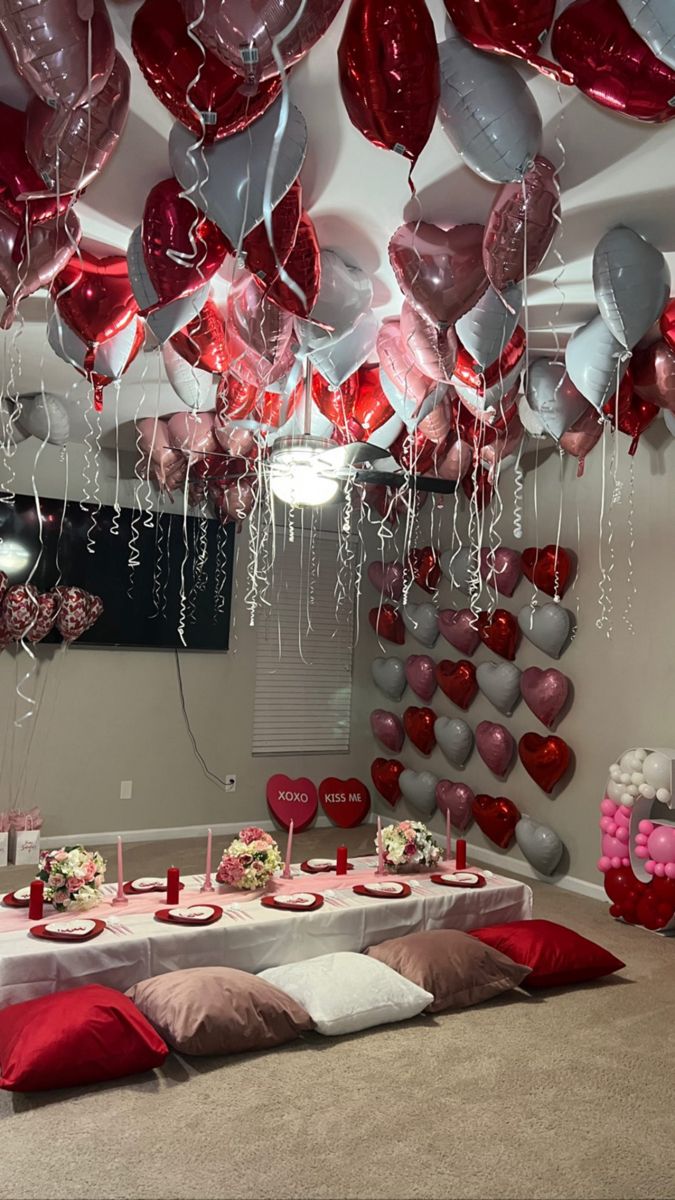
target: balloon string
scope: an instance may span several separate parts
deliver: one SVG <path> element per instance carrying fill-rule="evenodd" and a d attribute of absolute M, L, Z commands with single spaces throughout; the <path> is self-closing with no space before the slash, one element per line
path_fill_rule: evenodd
<path fill-rule="evenodd" d="M 185 96 L 186 102 L 199 124 L 200 136 L 189 146 L 186 157 L 194 169 L 194 183 L 181 191 L 180 196 L 194 206 L 195 213 L 187 235 L 191 250 L 184 252 L 169 248 L 165 252 L 169 260 L 180 266 L 194 265 L 203 279 L 202 267 L 208 251 L 206 239 L 199 236 L 199 228 L 202 218 L 202 212 L 194 196 L 197 192 L 205 208 L 204 191 L 208 184 L 210 173 L 210 165 L 204 150 L 206 131 L 205 115 L 198 108 L 192 98 L 192 92 L 199 84 L 206 60 L 206 50 L 196 31 L 205 15 L 206 0 L 202 0 L 200 11 L 193 20 L 188 23 L 186 31 L 189 38 L 197 47 L 200 55 L 196 73 L 187 86 Z M 201 247 L 201 256 L 198 260 L 198 241 Z M 201 162 L 197 165 L 198 154 Z"/>
<path fill-rule="evenodd" d="M 564 499 L 564 472 L 565 454 L 562 448 L 558 446 L 559 460 L 559 503 L 555 545 L 554 564 L 554 602 L 560 603 L 561 599 L 560 590 L 559 554 L 561 539 Z"/>
<path fill-rule="evenodd" d="M 603 558 L 603 540 L 605 509 L 606 472 L 606 450 L 605 437 L 603 431 L 602 444 L 601 471 L 601 498 L 599 518 L 598 545 L 598 565 L 600 574 L 599 585 L 599 595 L 600 615 L 596 620 L 596 626 L 600 631 L 604 628 L 606 621 L 606 573 Z"/>
<path fill-rule="evenodd" d="M 513 535 L 514 539 L 520 541 L 523 537 L 523 505 L 524 477 L 521 462 L 525 441 L 523 437 L 519 446 L 514 471 L 513 521 Z"/>
<path fill-rule="evenodd" d="M 630 457 L 629 464 L 628 515 L 627 519 L 628 535 L 626 586 L 626 595 L 623 619 L 631 635 L 636 635 L 632 620 L 633 601 L 637 594 L 637 581 L 635 577 L 633 557 L 635 546 L 635 480 L 634 459 Z"/>
<path fill-rule="evenodd" d="M 138 548 L 138 543 L 140 536 L 139 524 L 142 512 L 140 493 L 144 480 L 140 472 L 144 456 L 141 447 L 141 435 L 138 425 L 140 414 L 146 399 L 145 379 L 149 368 L 150 355 L 146 355 L 140 378 L 141 392 L 134 416 L 134 426 L 136 433 L 136 448 L 138 456 L 134 465 L 134 476 L 137 481 L 134 488 L 133 509 L 130 525 L 130 533 L 128 545 L 128 556 L 129 584 L 127 591 L 128 599 L 133 600 L 134 573 L 140 562 L 140 554 Z M 153 447 L 156 430 L 153 430 Z"/>
<path fill-rule="evenodd" d="M 55 562 L 57 574 L 56 582 L 54 586 L 58 587 L 62 579 L 62 568 L 60 560 L 60 554 L 63 538 L 64 527 L 68 501 L 69 481 L 69 459 L 67 446 L 63 446 L 63 460 L 65 465 L 64 474 L 64 489 L 63 502 L 56 547 Z"/>
<path fill-rule="evenodd" d="M 114 514 L 110 530 L 111 535 L 115 536 L 119 535 L 119 527 L 121 512 L 121 507 L 119 502 L 120 476 L 119 433 L 119 415 L 120 379 L 114 380 L 114 413 L 115 435 L 115 487 L 113 505 Z"/>
<path fill-rule="evenodd" d="M 86 546 L 88 553 L 95 554 L 96 550 L 95 535 L 97 528 L 97 519 L 102 506 L 100 495 L 100 466 L 101 444 L 101 423 L 100 412 L 96 410 L 96 430 L 94 440 L 94 446 L 93 461 L 94 465 L 93 486 L 93 499 L 95 506 L 91 512 L 86 538 Z"/>

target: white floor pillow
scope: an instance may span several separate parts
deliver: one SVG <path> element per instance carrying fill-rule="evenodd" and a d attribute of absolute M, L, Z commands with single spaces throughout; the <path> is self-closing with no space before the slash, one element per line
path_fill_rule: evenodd
<path fill-rule="evenodd" d="M 433 1000 L 433 996 L 376 959 L 352 952 L 338 952 L 262 971 L 259 976 L 296 1000 L 309 1012 L 319 1033 L 329 1036 L 345 1034 L 414 1017 L 423 1011 Z"/>

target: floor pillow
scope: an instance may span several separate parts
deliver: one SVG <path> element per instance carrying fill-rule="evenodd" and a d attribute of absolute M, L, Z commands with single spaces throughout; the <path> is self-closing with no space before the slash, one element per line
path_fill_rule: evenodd
<path fill-rule="evenodd" d="M 440 929 L 413 933 L 372 946 L 366 952 L 369 957 L 384 963 L 418 986 L 433 994 L 433 999 L 427 1010 L 434 1013 L 449 1008 L 465 1008 L 482 1002 L 519 986 L 529 973 L 529 968 L 514 962 L 511 958 L 457 930 Z"/>
<path fill-rule="evenodd" d="M 257 977 L 285 991 L 307 1009 L 319 1033 L 329 1036 L 345 1034 L 414 1017 L 424 1010 L 434 998 L 430 993 L 402 978 L 383 963 L 355 952 L 338 952 L 266 970 Z"/>
<path fill-rule="evenodd" d="M 166 1044 L 130 999 L 113 989 L 99 985 L 88 985 L 8 1006 L 0 1011 L 0 1087 L 12 1090 L 30 1092 L 97 1083 L 151 1070 L 163 1062 L 169 1053 Z"/>
<path fill-rule="evenodd" d="M 626 965 L 607 950 L 572 930 L 554 922 L 542 919 L 534 919 L 494 925 L 471 931 L 471 936 L 492 947 L 520 963 L 527 964 L 532 970 L 524 985 L 529 989 L 562 986 L 595 980 L 622 969 Z"/>
<path fill-rule="evenodd" d="M 254 974 L 231 968 L 214 966 L 179 970 L 153 977 L 134 986 L 127 993 L 168 1044 L 180 1052 L 191 1055 L 219 1055 L 270 1048 L 295 1039 L 303 1032 L 312 1028 L 311 1018 L 300 1003 Z"/>

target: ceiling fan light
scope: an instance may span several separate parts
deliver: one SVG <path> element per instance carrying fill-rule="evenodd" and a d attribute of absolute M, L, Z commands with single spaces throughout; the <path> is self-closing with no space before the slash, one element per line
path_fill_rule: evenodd
<path fill-rule="evenodd" d="M 331 444 L 319 439 L 282 439 L 274 449 L 271 459 L 269 479 L 271 491 L 276 498 L 291 506 L 318 507 L 335 500 L 340 490 L 339 481 L 327 473 L 323 473 L 317 463 L 317 453 Z"/>

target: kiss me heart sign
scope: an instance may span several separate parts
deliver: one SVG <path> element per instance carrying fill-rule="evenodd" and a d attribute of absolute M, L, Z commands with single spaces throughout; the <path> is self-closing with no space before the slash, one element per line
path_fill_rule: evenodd
<path fill-rule="evenodd" d="M 269 779 L 266 790 L 268 808 L 275 819 L 284 829 L 288 830 L 292 818 L 294 825 L 295 832 L 305 829 L 313 820 L 318 810 L 318 796 L 316 786 L 307 778 L 292 779 L 282 774 L 276 774 Z"/>
<path fill-rule="evenodd" d="M 319 784 L 319 798 L 325 813 L 334 824 L 342 828 L 350 828 L 362 823 L 370 809 L 370 796 L 368 788 L 356 778 L 341 780 L 330 776 Z"/>

